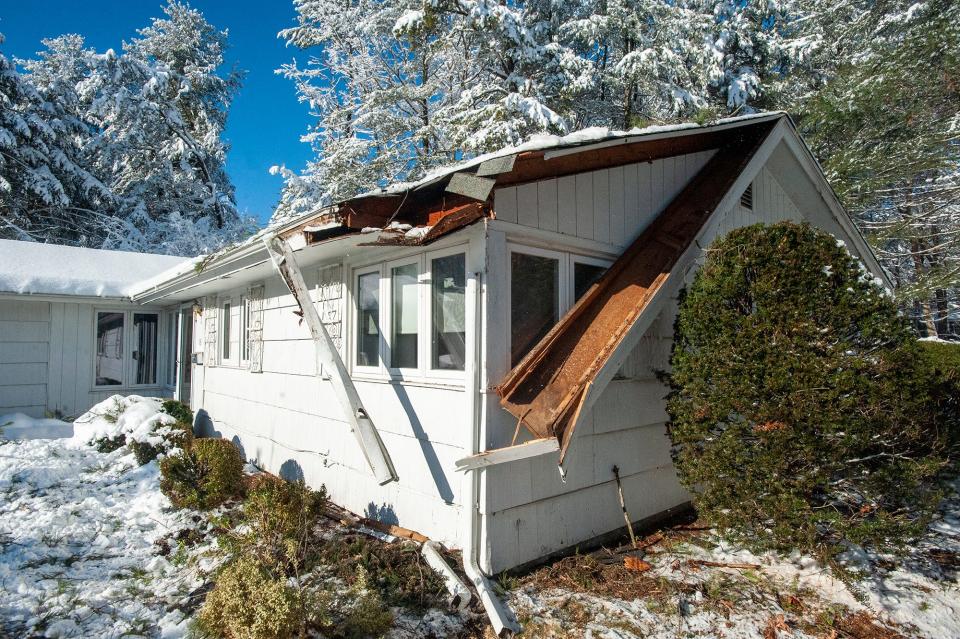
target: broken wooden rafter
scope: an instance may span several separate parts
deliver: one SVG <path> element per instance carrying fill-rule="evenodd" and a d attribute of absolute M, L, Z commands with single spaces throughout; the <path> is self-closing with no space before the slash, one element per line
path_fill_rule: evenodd
<path fill-rule="evenodd" d="M 332 340 L 329 336 L 311 299 L 301 272 L 290 247 L 285 241 L 275 236 L 268 236 L 263 240 L 275 266 L 300 307 L 304 319 L 312 336 L 318 360 L 317 373 L 319 377 L 322 366 L 329 374 L 334 393 L 351 429 L 377 481 L 382 485 L 398 479 L 391 459 L 376 428 L 363 406 L 358 393 Z"/>
<path fill-rule="evenodd" d="M 455 471 L 469 471 L 553 453 L 559 451 L 559 441 L 554 437 L 538 439 L 512 446 L 490 450 L 471 456 L 460 459 L 455 462 Z"/>

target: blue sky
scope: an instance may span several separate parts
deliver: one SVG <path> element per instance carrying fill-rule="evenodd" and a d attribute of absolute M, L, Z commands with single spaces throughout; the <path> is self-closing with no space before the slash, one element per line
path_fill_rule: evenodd
<path fill-rule="evenodd" d="M 295 56 L 304 60 L 308 54 L 286 46 L 276 35 L 279 30 L 294 24 L 295 13 L 291 0 L 191 0 L 190 4 L 201 11 L 216 28 L 229 30 L 228 62 L 248 71 L 245 82 L 231 109 L 225 138 L 232 144 L 227 167 L 235 185 L 239 208 L 265 222 L 278 198 L 283 179 L 268 174 L 269 166 L 282 163 L 298 171 L 312 155 L 310 147 L 298 140 L 311 122 L 307 106 L 298 102 L 293 83 L 273 73 L 275 69 Z M 151 17 L 162 15 L 163 0 L 9 0 L 0 7 L 0 31 L 7 38 L 1 49 L 10 57 L 30 57 L 41 48 L 41 39 L 67 33 L 77 33 L 85 36 L 88 45 L 100 51 L 110 48 L 119 50 L 123 40 L 133 37 L 136 29 L 149 25 Z"/>

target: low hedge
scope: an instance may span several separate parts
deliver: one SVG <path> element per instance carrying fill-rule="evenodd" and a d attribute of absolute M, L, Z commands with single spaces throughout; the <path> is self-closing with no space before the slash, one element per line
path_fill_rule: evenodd
<path fill-rule="evenodd" d="M 243 492 L 243 460 L 238 449 L 229 441 L 217 438 L 195 440 L 189 448 L 178 454 L 167 456 L 160 463 L 162 492 L 178 507 L 204 510 L 214 508 L 233 498 L 241 496 Z"/>

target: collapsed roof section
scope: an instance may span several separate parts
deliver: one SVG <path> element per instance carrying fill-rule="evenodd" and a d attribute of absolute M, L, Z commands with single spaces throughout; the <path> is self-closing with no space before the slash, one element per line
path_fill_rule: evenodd
<path fill-rule="evenodd" d="M 371 237 L 363 246 L 423 245 L 492 215 L 492 192 L 496 188 L 590 171 L 720 148 L 736 130 L 784 118 L 781 112 L 727 119 L 705 126 L 690 124 L 651 127 L 625 132 L 614 132 L 604 129 L 590 129 L 562 137 L 540 136 L 525 144 L 486 155 L 437 172 L 416 183 L 397 184 L 377 192 L 362 194 L 278 229 L 277 234 L 287 240 L 301 235 L 307 245 L 352 233 L 369 233 Z"/>
<path fill-rule="evenodd" d="M 665 282 L 676 264 L 744 169 L 774 125 L 768 121 L 724 132 L 719 137 L 709 136 L 710 141 L 717 144 L 719 151 L 605 273 L 553 328 L 507 375 L 497 389 L 503 406 L 538 438 L 556 437 L 560 441 L 562 462 L 581 411 L 588 397 L 590 386 Z M 690 153 L 689 139 L 680 153 Z"/>

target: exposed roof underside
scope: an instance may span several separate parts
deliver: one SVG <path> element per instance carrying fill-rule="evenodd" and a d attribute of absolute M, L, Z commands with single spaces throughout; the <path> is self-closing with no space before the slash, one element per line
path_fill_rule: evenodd
<path fill-rule="evenodd" d="M 665 281 L 676 264 L 774 126 L 768 121 L 722 132 L 717 136 L 709 136 L 711 142 L 719 151 L 561 320 L 507 375 L 497 389 L 503 406 L 538 438 L 555 437 L 560 440 L 562 460 L 592 382 Z M 690 153 L 689 147 L 684 149 L 674 153 Z M 577 155 L 578 165 L 584 161 Z"/>

